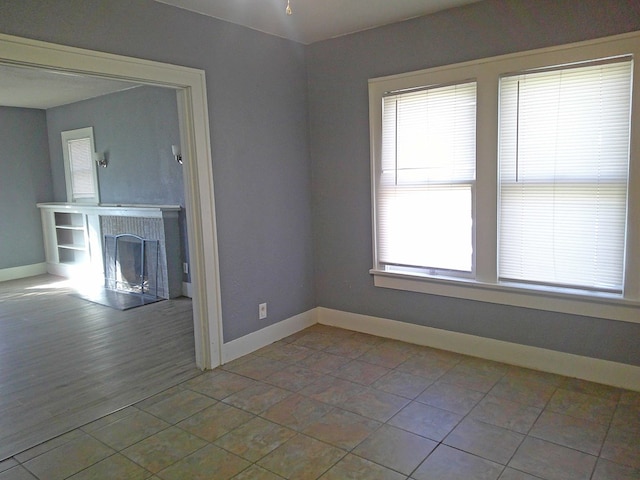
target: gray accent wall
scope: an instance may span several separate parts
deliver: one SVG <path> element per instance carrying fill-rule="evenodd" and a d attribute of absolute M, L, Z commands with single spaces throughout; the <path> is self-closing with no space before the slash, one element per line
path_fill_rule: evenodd
<path fill-rule="evenodd" d="M 105 153 L 108 162 L 107 168 L 97 168 L 101 203 L 184 205 L 184 191 L 182 169 L 172 155 L 171 144 L 180 144 L 176 91 L 168 88 L 141 86 L 124 91 L 49 109 L 46 114 L 55 202 L 67 202 L 61 134 L 64 131 L 93 126 L 96 152 Z"/>
<path fill-rule="evenodd" d="M 3 0 L 0 4 L 0 32 L 39 40 L 202 69 L 206 73 L 219 248 L 224 342 L 230 341 L 315 307 L 311 221 L 310 173 L 307 126 L 305 49 L 303 45 L 149 0 Z M 258 321 L 258 303 L 268 302 L 268 319 Z"/>
<path fill-rule="evenodd" d="M 368 272 L 372 265 L 371 200 L 367 80 L 371 78 L 632 31 L 640 29 L 640 3 L 624 0 L 520 0 L 508 1 L 490 0 L 417 19 L 311 45 L 307 50 L 309 87 L 310 145 L 313 181 L 314 256 L 317 301 L 320 306 L 565 352 L 636 365 L 640 365 L 640 324 L 635 324 L 421 294 L 374 287 L 372 277 Z"/>
<path fill-rule="evenodd" d="M 0 269 L 24 266 L 45 262 L 41 218 L 36 203 L 53 200 L 45 115 L 44 110 L 0 107 Z"/>

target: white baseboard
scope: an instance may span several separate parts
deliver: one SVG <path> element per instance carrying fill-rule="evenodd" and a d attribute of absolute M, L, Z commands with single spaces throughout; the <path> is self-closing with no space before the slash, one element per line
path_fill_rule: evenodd
<path fill-rule="evenodd" d="M 640 391 L 640 367 L 631 365 L 518 344 L 482 337 L 412 324 L 393 320 L 318 307 L 224 344 L 222 348 L 222 364 L 227 363 L 235 359 L 248 354 L 317 323 L 384 337 L 473 356 L 486 359 L 586 380 L 636 391 Z"/>
<path fill-rule="evenodd" d="M 523 345 L 482 337 L 412 324 L 398 321 L 318 307 L 316 314 L 318 323 L 436 348 L 510 364 L 633 390 L 640 391 L 640 367 L 631 365 Z"/>
<path fill-rule="evenodd" d="M 316 309 L 312 309 L 274 324 L 222 345 L 222 365 L 235 359 L 253 352 L 261 348 L 304 329 L 317 323 L 316 318 Z"/>
<path fill-rule="evenodd" d="M 42 262 L 42 263 L 27 265 L 23 266 L 0 269 L 0 281 L 5 281 L 23 278 L 45 274 L 47 273 L 47 267 L 46 263 Z"/>
<path fill-rule="evenodd" d="M 182 282 L 182 295 L 189 298 L 192 298 L 192 284 L 189 282 Z"/>

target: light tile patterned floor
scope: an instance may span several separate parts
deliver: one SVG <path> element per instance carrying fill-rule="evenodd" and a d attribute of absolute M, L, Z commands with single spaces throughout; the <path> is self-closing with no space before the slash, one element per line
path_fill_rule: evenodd
<path fill-rule="evenodd" d="M 436 480 L 458 479 L 499 480 L 619 480 L 640 479 L 640 393 L 619 389 L 324 326 L 316 325 L 263 349 L 0 463 L 0 480 L 164 479 L 255 480 L 297 479 Z"/>

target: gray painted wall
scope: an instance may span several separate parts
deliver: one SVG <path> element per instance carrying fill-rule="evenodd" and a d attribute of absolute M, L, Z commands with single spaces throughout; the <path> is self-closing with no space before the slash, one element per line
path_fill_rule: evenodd
<path fill-rule="evenodd" d="M 4 107 L 0 107 L 0 269 L 30 265 L 45 261 L 41 219 L 36 203 L 52 200 L 51 174 L 47 141 L 45 112 L 41 110 Z"/>
<path fill-rule="evenodd" d="M 61 132 L 86 127 L 93 127 L 96 152 L 105 152 L 109 163 L 107 168 L 98 168 L 101 203 L 166 204 L 176 204 L 184 207 L 184 192 L 182 168 L 173 158 L 171 144 L 180 144 L 180 137 L 175 89 L 143 86 L 47 110 L 46 115 L 55 201 L 67 202 Z"/>
<path fill-rule="evenodd" d="M 640 3 L 624 0 L 502 0 L 483 2 L 421 18 L 311 45 L 307 50 L 308 58 L 310 133 L 313 180 L 314 234 L 317 302 L 321 306 L 391 319 L 598 358 L 640 365 L 640 325 L 405 292 L 373 287 L 373 281 L 368 272 L 372 265 L 368 106 L 367 80 L 371 78 L 524 50 L 582 40 L 640 29 Z"/>
<path fill-rule="evenodd" d="M 302 45 L 149 0 L 1 0 L 0 5 L 0 32 L 35 39 L 202 69 L 206 72 L 211 135 L 219 247 L 224 341 L 229 341 L 315 307 L 311 226 L 310 171 L 307 135 L 306 74 L 304 49 Z M 258 321 L 258 305 L 268 301 L 269 318 Z"/>
<path fill-rule="evenodd" d="M 171 151 L 171 144 L 180 145 L 180 137 L 176 92 L 172 89 L 159 87 L 141 86 L 135 88 L 47 110 L 46 115 L 54 197 L 54 201 L 67 202 L 61 132 L 84 127 L 93 127 L 96 152 L 104 153 L 109 162 L 107 168 L 98 168 L 99 186 L 101 203 L 132 204 L 167 204 L 184 206 L 183 167 L 176 162 Z M 184 209 L 180 215 L 181 242 L 179 263 L 188 262 L 188 245 Z M 183 281 L 189 281 L 189 275 L 183 275 Z"/>

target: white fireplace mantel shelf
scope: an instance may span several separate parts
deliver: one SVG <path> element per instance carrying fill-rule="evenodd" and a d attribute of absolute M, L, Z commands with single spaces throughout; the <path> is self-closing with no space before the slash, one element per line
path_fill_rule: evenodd
<path fill-rule="evenodd" d="M 131 217 L 160 218 L 165 217 L 172 212 L 178 213 L 182 208 L 178 205 L 158 205 L 136 204 L 86 204 L 55 202 L 49 203 L 38 203 L 37 207 L 46 210 L 61 212 L 92 214 L 102 216 L 124 216 Z"/>

